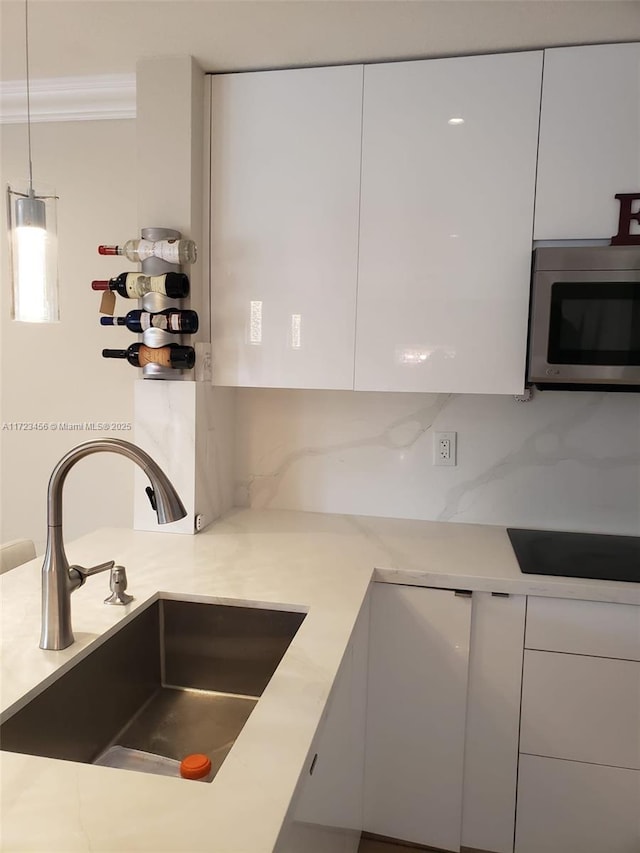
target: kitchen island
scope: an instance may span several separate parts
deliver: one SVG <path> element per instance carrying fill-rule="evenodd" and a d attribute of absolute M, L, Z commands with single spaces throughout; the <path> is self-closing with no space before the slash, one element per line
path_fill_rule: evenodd
<path fill-rule="evenodd" d="M 95 577 L 72 595 L 72 621 L 76 642 L 61 652 L 39 650 L 41 559 L 32 561 L 0 577 L 2 613 L 2 717 L 3 721 L 112 634 L 135 613 L 157 597 L 263 605 L 306 612 L 307 616 L 214 781 L 205 784 L 6 752 L 1 753 L 1 848 L 7 851 L 216 851 L 220 853 L 266 853 L 275 849 L 302 776 L 306 774 L 316 734 L 325 717 L 328 700 L 372 581 L 640 605 L 639 584 L 521 575 L 504 527 L 326 515 L 285 511 L 234 510 L 204 532 L 195 536 L 103 529 L 67 545 L 69 561 L 90 564 L 112 559 L 126 567 L 134 601 L 125 607 L 105 607 L 106 583 Z"/>

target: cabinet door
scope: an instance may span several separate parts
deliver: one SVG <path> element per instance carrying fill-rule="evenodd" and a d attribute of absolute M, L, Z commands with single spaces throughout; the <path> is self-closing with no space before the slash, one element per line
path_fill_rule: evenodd
<path fill-rule="evenodd" d="M 640 43 L 585 46 L 545 50 L 534 238 L 540 239 L 608 238 L 617 233 L 619 207 L 614 194 L 640 191 Z"/>
<path fill-rule="evenodd" d="M 522 669 L 526 596 L 506 596 L 474 591 L 473 596 L 465 745 L 462 826 L 462 845 L 466 848 L 504 853 L 513 853 Z"/>
<path fill-rule="evenodd" d="M 542 53 L 535 52 L 372 65 L 365 68 L 355 390 L 423 391 L 469 393 L 521 393 L 524 380 Z"/>
<path fill-rule="evenodd" d="M 211 233 L 212 329 L 214 385 L 353 389 L 353 374 L 358 228 L 362 84 L 362 65 L 213 76 L 212 86 L 211 131 Z"/>
<path fill-rule="evenodd" d="M 515 853 L 636 853 L 640 848 L 640 823 L 638 819 L 638 805 L 640 790 L 640 771 L 523 755 L 519 767 L 517 818 Z"/>
<path fill-rule="evenodd" d="M 275 847 L 276 853 L 357 853 L 362 825 L 367 669 L 370 605 L 368 598 L 360 613 L 328 702 L 327 709 L 317 735 L 304 773 Z"/>
<path fill-rule="evenodd" d="M 364 829 L 372 833 L 449 850 L 460 850 L 466 702 L 470 628 L 471 598 L 458 596 L 452 591 L 375 583 L 373 592 L 370 641 L 366 744 Z"/>

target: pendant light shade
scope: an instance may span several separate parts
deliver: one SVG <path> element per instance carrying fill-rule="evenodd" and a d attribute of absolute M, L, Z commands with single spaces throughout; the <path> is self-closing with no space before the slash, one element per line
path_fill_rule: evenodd
<path fill-rule="evenodd" d="M 20 322 L 39 323 L 50 323 L 59 321 L 59 309 L 57 267 L 57 243 L 56 196 L 53 190 L 37 193 L 34 189 L 31 144 L 31 117 L 30 113 L 28 0 L 25 0 L 25 47 L 27 130 L 29 179 L 27 187 L 8 187 L 8 217 L 11 251 L 12 303 L 12 318 Z"/>
<path fill-rule="evenodd" d="M 11 245 L 12 298 L 12 319 L 22 322 L 39 323 L 50 323 L 59 321 L 59 305 L 57 271 L 56 199 L 54 192 L 38 195 L 31 186 L 24 191 L 9 186 L 8 191 L 8 202 Z"/>

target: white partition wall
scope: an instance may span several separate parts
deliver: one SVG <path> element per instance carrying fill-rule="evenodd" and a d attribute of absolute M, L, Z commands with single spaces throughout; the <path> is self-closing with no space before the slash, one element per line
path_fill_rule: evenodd
<path fill-rule="evenodd" d="M 204 239 L 203 221 L 209 204 L 204 192 L 205 178 L 204 143 L 207 87 L 204 73 L 191 56 L 178 56 L 140 60 L 137 66 L 137 158 L 138 212 L 140 227 L 157 226 L 174 228 L 198 243 L 199 260 L 188 269 L 191 285 L 190 304 L 199 314 L 200 330 L 190 343 L 202 342 L 206 348 L 197 351 L 197 358 L 204 362 L 207 343 L 210 339 L 208 260 Z M 197 361 L 195 371 L 187 372 L 176 381 L 145 379 L 135 384 L 135 441 L 157 459 L 176 486 L 187 509 L 187 517 L 161 529 L 145 495 L 146 476 L 136 470 L 134 505 L 134 524 L 137 529 L 194 533 L 198 522 L 202 528 L 232 505 L 234 396 L 232 391 L 212 388 L 201 363 Z"/>

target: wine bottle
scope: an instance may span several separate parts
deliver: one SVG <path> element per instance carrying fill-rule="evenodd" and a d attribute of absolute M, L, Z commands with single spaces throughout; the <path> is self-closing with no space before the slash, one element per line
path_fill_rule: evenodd
<path fill-rule="evenodd" d="M 115 291 L 120 295 L 126 298 L 138 299 L 150 292 L 157 292 L 169 297 L 178 299 L 187 296 L 189 292 L 189 279 L 184 273 L 171 272 L 153 276 L 149 276 L 136 272 L 128 272 L 107 280 L 94 280 L 91 285 L 93 290 L 102 291 L 108 290 Z"/>
<path fill-rule="evenodd" d="M 187 239 L 175 239 L 154 241 L 143 239 L 127 240 L 122 246 L 114 246 L 102 245 L 98 246 L 98 253 L 102 255 L 123 255 L 133 262 L 141 262 L 151 257 L 157 257 L 169 263 L 180 264 L 194 264 L 197 259 L 197 248 L 194 241 Z"/>
<path fill-rule="evenodd" d="M 181 369 L 191 369 L 195 363 L 195 351 L 193 347 L 172 343 L 156 348 L 149 347 L 140 343 L 133 343 L 126 350 L 120 349 L 102 349 L 102 357 L 109 358 L 125 359 L 132 365 L 136 367 L 143 367 L 148 364 L 157 364 L 163 367 Z"/>
<path fill-rule="evenodd" d="M 113 317 L 107 316 L 99 318 L 101 325 L 125 325 L 130 331 L 140 334 L 150 328 L 158 328 L 171 333 L 193 334 L 197 332 L 199 324 L 198 315 L 195 311 L 169 308 L 155 314 L 141 310 L 134 310 L 129 312 L 124 316 Z"/>

